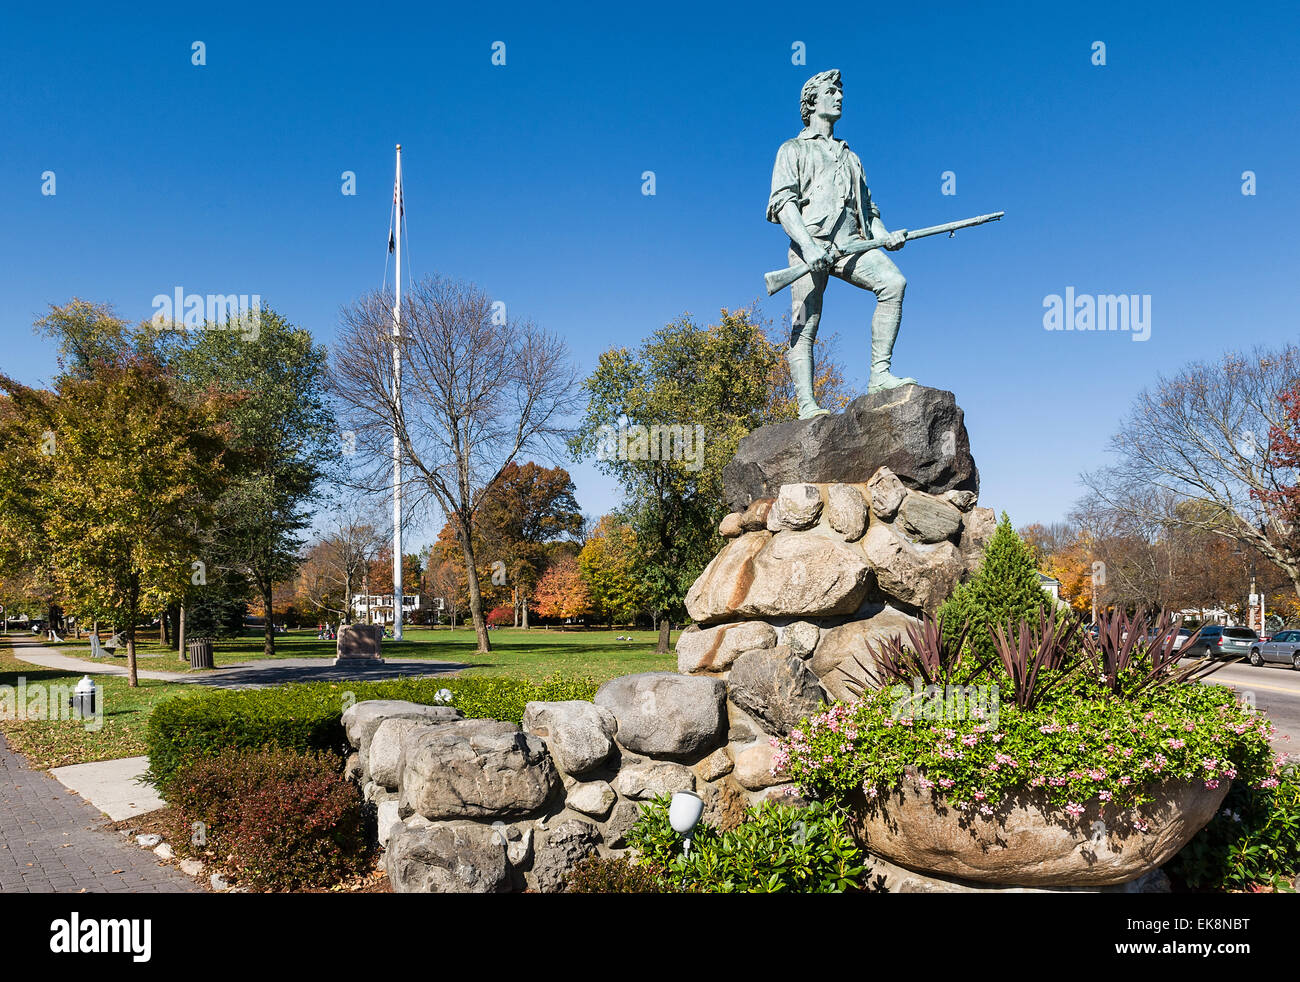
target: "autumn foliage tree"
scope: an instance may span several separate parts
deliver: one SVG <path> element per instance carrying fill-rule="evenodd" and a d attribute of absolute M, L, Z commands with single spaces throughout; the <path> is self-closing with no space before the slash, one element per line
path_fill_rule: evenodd
<path fill-rule="evenodd" d="M 580 617 L 590 611 L 591 599 L 575 557 L 565 555 L 550 566 L 539 581 L 533 597 L 534 608 L 541 617 L 563 620 Z"/>
<path fill-rule="evenodd" d="M 593 615 L 612 624 L 616 619 L 625 622 L 630 621 L 649 606 L 649 595 L 636 575 L 639 557 L 635 532 L 631 525 L 616 514 L 602 516 L 578 557 L 579 568 L 588 589 Z"/>
<path fill-rule="evenodd" d="M 54 394 L 39 393 L 0 375 L 0 387 L 44 429 L 41 444 L 9 449 L 21 453 L 39 483 L 36 511 L 58 585 L 72 611 L 118 624 L 126 641 L 129 685 L 136 686 L 136 626 L 143 611 L 159 610 L 191 585 L 200 540 L 196 532 L 210 521 L 211 505 L 222 485 L 227 432 L 221 421 L 224 408 L 216 398 L 191 402 L 179 400 L 157 362 L 145 356 L 128 355 L 116 363 L 95 363 L 84 373 L 63 375 Z"/>

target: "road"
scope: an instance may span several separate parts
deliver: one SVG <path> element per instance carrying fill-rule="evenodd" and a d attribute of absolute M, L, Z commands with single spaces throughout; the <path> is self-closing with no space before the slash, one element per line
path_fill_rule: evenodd
<path fill-rule="evenodd" d="M 1277 735 L 1272 744 L 1277 751 L 1300 756 L 1300 674 L 1288 665 L 1275 664 L 1253 667 L 1244 661 L 1220 669 L 1207 680 L 1235 688 L 1241 697 L 1251 699 L 1256 708 L 1267 713 L 1277 729 Z"/>

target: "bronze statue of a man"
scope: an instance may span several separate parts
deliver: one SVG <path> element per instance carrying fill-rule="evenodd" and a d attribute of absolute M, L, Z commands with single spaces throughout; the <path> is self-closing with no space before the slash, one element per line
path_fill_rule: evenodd
<path fill-rule="evenodd" d="M 801 116 L 806 128 L 796 137 L 782 144 L 777 154 L 767 212 L 768 221 L 780 224 L 790 237 L 790 263 L 807 262 L 812 271 L 792 284 L 791 342 L 787 355 L 798 401 L 800 420 L 829 413 L 817 405 L 813 392 L 813 345 L 821 316 L 823 296 L 830 273 L 876 295 L 877 305 L 872 321 L 869 393 L 916 382 L 890 373 L 891 358 L 900 323 L 906 281 L 894 262 L 879 249 L 845 256 L 843 247 L 863 239 L 882 239 L 884 249 L 895 251 L 905 243 L 906 230 L 888 232 L 869 193 L 860 159 L 832 132 L 841 115 L 842 91 L 840 70 L 818 73 L 804 84 L 801 94 Z"/>

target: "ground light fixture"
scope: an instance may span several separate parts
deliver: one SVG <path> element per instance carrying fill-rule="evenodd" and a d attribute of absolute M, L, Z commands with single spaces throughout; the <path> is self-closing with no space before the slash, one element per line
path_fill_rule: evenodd
<path fill-rule="evenodd" d="M 686 791 L 676 791 L 672 797 L 669 810 L 669 818 L 671 827 L 684 838 L 683 849 L 684 855 L 688 854 L 691 840 L 691 833 L 701 818 L 704 806 L 703 800 L 694 792 Z"/>

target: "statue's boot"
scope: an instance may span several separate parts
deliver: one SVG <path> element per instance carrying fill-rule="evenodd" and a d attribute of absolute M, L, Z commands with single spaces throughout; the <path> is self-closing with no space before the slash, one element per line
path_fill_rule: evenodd
<path fill-rule="evenodd" d="M 879 301 L 872 323 L 871 361 L 868 394 L 910 384 L 918 384 L 914 378 L 895 376 L 890 370 L 893 349 L 898 335 L 901 317 L 901 304 L 897 301 Z"/>
<path fill-rule="evenodd" d="M 801 347 L 795 347 L 786 352 L 786 356 L 794 386 L 798 410 L 798 418 L 802 420 L 830 414 L 829 410 L 819 407 L 814 398 L 813 385 L 813 363 L 811 352 Z"/>

